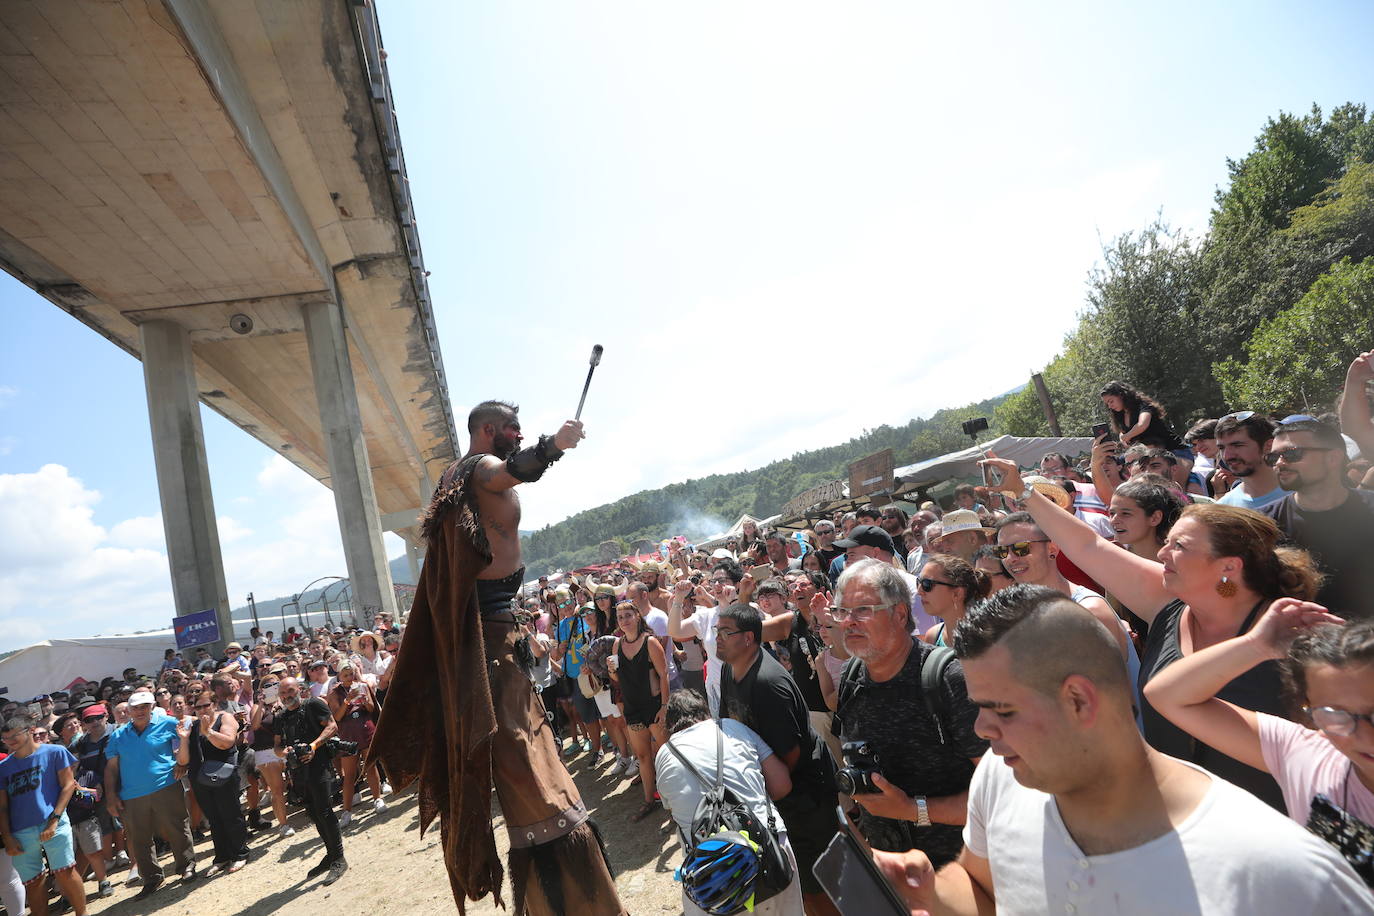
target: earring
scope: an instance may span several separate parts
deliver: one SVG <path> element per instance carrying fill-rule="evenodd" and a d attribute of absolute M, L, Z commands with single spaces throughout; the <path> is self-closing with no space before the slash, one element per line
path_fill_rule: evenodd
<path fill-rule="evenodd" d="M 1216 590 L 1219 595 L 1224 598 L 1232 598 L 1238 593 L 1239 589 L 1236 583 L 1229 581 L 1228 576 L 1223 576 L 1221 580 L 1216 586 Z"/>

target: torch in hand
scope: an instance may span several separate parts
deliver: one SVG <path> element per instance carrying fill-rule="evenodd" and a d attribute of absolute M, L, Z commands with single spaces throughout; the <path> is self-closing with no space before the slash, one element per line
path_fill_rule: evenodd
<path fill-rule="evenodd" d="M 588 373 L 574 419 L 580 420 L 580 415 L 583 408 L 595 368 L 599 365 L 604 349 L 602 345 L 598 344 L 593 347 L 590 358 L 590 364 Z"/>

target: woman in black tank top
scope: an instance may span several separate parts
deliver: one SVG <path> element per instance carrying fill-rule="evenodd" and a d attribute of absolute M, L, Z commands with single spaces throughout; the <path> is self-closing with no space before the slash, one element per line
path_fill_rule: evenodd
<path fill-rule="evenodd" d="M 217 710 L 213 697 L 207 692 L 197 697 L 193 709 L 195 720 L 178 724 L 178 732 L 181 742 L 177 755 L 178 762 L 187 765 L 192 788 L 199 805 L 209 822 L 214 850 L 214 860 L 206 874 L 237 871 L 246 864 L 248 857 L 246 825 L 239 804 L 240 784 L 237 723 L 232 713 Z M 213 784 L 208 784 L 207 773 L 216 773 L 220 778 Z"/>
<path fill-rule="evenodd" d="M 276 756 L 274 748 L 276 733 L 275 722 L 278 699 L 278 676 L 269 674 L 261 680 L 248 725 L 252 731 L 251 746 L 259 778 L 265 782 L 270 795 L 278 832 L 283 837 L 293 836 L 295 831 L 287 822 L 286 791 L 284 775 L 284 760 Z M 255 779 L 248 788 L 247 798 L 250 821 L 256 830 L 263 827 L 258 810 L 261 798 L 258 783 Z"/>
<path fill-rule="evenodd" d="M 618 639 L 614 656 L 616 665 L 609 670 L 620 686 L 622 713 L 629 727 L 631 748 L 638 762 L 645 801 L 633 819 L 640 821 L 658 806 L 655 796 L 655 775 L 653 758 L 655 745 L 666 739 L 663 723 L 663 714 L 666 707 L 667 676 L 664 650 L 632 603 L 624 602 L 617 607 L 617 620 L 624 635 Z"/>

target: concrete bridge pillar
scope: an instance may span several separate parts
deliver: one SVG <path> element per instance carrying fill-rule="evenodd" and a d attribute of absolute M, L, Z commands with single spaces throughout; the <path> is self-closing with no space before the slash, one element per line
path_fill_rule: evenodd
<path fill-rule="evenodd" d="M 369 621 L 376 612 L 396 614 L 395 598 L 382 538 L 382 530 L 364 437 L 341 310 L 334 302 L 313 302 L 302 306 L 316 394 L 355 610 L 358 617 Z"/>
<path fill-rule="evenodd" d="M 199 407 L 198 392 L 189 334 L 183 326 L 167 320 L 153 320 L 140 325 L 143 365 L 155 464 L 172 583 L 176 616 L 214 608 L 219 626 L 220 640 L 207 646 L 216 657 L 222 656 L 224 646 L 234 639 Z"/>

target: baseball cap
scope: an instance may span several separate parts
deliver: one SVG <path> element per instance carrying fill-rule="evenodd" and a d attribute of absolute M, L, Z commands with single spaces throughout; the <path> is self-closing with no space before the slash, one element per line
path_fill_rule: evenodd
<path fill-rule="evenodd" d="M 313 669 L 317 667 L 326 667 L 327 665 L 325 661 L 321 659 L 317 659 L 312 661 L 307 665 L 307 669 Z"/>
<path fill-rule="evenodd" d="M 710 556 L 714 559 L 735 559 L 734 554 L 725 548 L 721 547 L 714 550 Z"/>
<path fill-rule="evenodd" d="M 858 525 L 853 528 L 847 537 L 835 541 L 834 546 L 842 548 L 861 546 L 877 548 L 890 553 L 894 553 L 894 545 L 890 534 L 878 526 L 870 525 Z"/>
<path fill-rule="evenodd" d="M 136 691 L 129 697 L 128 702 L 129 706 L 150 705 L 155 702 L 155 697 L 151 692 L 145 691 Z"/>
<path fill-rule="evenodd" d="M 103 718 L 107 717 L 107 708 L 102 704 L 93 704 L 93 705 L 85 707 L 80 710 L 80 714 L 82 719 L 96 718 L 97 717 Z"/>

